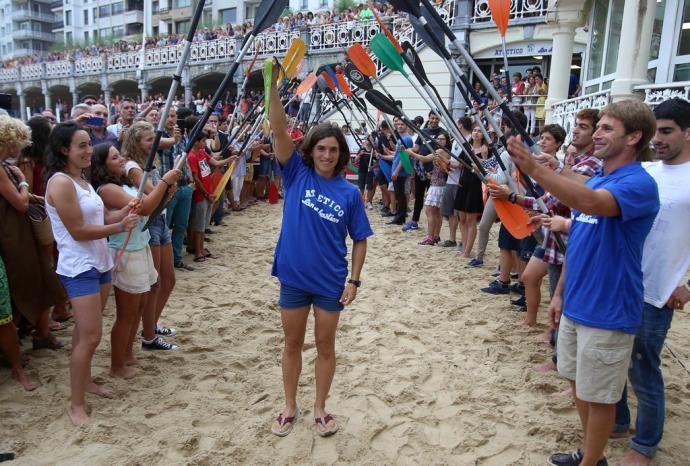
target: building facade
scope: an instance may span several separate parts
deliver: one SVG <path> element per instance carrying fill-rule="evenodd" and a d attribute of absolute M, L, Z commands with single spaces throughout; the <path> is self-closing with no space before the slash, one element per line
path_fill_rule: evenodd
<path fill-rule="evenodd" d="M 29 56 L 42 53 L 48 50 L 50 46 L 57 42 L 56 35 L 52 32 L 57 20 L 52 10 L 53 1 L 33 0 L 0 0 L 0 59 L 5 60 L 20 57 Z"/>

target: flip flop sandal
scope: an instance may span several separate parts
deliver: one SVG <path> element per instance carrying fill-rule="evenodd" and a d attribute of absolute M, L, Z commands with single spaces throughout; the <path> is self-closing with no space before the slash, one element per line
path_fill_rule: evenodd
<path fill-rule="evenodd" d="M 281 413 L 276 419 L 280 427 L 277 430 L 274 425 L 270 431 L 275 435 L 281 437 L 285 437 L 291 433 L 301 413 L 298 407 L 296 414 L 291 417 L 283 417 Z M 289 424 L 287 430 L 283 430 L 283 427 L 287 424 Z"/>
<path fill-rule="evenodd" d="M 59 321 L 54 321 L 49 324 L 49 327 L 50 331 L 59 331 L 64 330 L 67 328 L 64 324 Z"/>
<path fill-rule="evenodd" d="M 337 424 L 332 428 L 323 432 L 322 428 L 328 429 L 327 425 L 330 421 L 334 421 L 332 414 L 327 414 L 326 416 L 319 418 L 320 417 L 315 418 L 315 424 L 317 433 L 322 437 L 327 437 L 331 436 L 337 432 L 339 428 Z"/>
<path fill-rule="evenodd" d="M 206 256 L 198 256 L 200 257 L 196 257 L 192 260 L 195 262 L 205 262 L 207 260 Z"/>

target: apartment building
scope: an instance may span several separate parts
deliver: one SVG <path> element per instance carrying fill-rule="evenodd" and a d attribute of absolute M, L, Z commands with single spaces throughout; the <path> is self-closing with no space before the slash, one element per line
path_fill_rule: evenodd
<path fill-rule="evenodd" d="M 51 9 L 53 0 L 0 0 L 0 59 L 4 60 L 17 57 L 34 55 L 43 52 L 56 42 L 56 37 L 52 30 L 57 19 Z"/>

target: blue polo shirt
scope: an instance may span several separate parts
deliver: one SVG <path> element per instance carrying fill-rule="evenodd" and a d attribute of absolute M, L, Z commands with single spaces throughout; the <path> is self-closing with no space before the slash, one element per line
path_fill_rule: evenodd
<path fill-rule="evenodd" d="M 592 189 L 605 189 L 613 195 L 620 208 L 620 215 L 616 217 L 595 216 L 582 213 L 575 209 L 571 211 L 572 223 L 566 256 L 566 273 L 564 295 L 564 314 L 573 321 L 590 327 L 623 331 L 633 335 L 640 324 L 644 301 L 641 262 L 643 246 L 660 206 L 657 183 L 638 163 L 629 163 L 606 175 L 602 169 L 585 183 Z"/>
<path fill-rule="evenodd" d="M 300 154 L 296 150 L 285 166 L 281 166 L 283 183 L 285 188 L 282 225 L 275 253 L 272 275 L 278 277 L 281 284 L 319 295 L 335 298 L 341 297 L 347 277 L 348 269 L 346 235 L 355 241 L 365 239 L 373 235 L 358 188 L 339 175 L 330 179 L 322 177 L 305 164 Z"/>

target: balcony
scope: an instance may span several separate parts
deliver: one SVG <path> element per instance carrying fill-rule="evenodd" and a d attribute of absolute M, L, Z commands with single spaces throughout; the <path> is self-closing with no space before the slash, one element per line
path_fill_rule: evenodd
<path fill-rule="evenodd" d="M 20 9 L 12 11 L 12 21 L 22 21 L 31 20 L 49 23 L 55 22 L 56 18 L 53 13 L 49 13 L 37 12 L 27 9 Z"/>
<path fill-rule="evenodd" d="M 511 0 L 509 24 L 521 24 L 541 22 L 545 22 L 548 5 L 548 0 Z M 474 28 L 491 27 L 495 27 L 491 14 L 488 0 L 475 0 L 471 22 Z"/>
<path fill-rule="evenodd" d="M 38 40 L 50 42 L 55 42 L 56 38 L 55 34 L 47 32 L 37 31 L 32 30 L 28 29 L 20 29 L 12 32 L 12 38 L 16 40 L 28 39 L 29 40 L 33 39 Z"/>
<path fill-rule="evenodd" d="M 124 12 L 124 24 L 134 24 L 139 23 L 143 24 L 143 11 L 139 10 L 130 11 Z"/>

